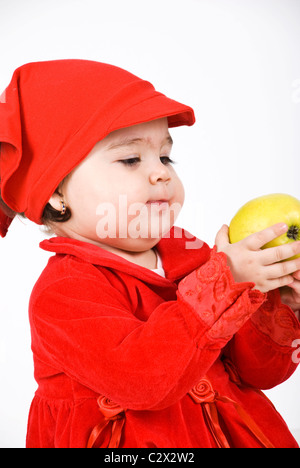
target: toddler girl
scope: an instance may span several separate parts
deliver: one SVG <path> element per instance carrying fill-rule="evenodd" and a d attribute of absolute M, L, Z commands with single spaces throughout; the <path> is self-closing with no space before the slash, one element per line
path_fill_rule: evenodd
<path fill-rule="evenodd" d="M 171 161 L 172 139 L 168 128 L 195 123 L 193 110 L 157 92 L 150 83 L 114 66 L 83 60 L 61 60 L 27 64 L 16 70 L 10 84 L 0 98 L 0 164 L 1 190 L 0 231 L 4 237 L 15 214 L 21 213 L 34 222 L 48 226 L 57 236 L 41 242 L 41 248 L 54 253 L 33 289 L 29 306 L 35 374 L 38 387 L 31 406 L 28 424 L 27 448 L 86 447 L 186 447 L 298 447 L 284 421 L 261 391 L 282 383 L 295 371 L 297 364 L 293 358 L 295 340 L 300 339 L 300 325 L 295 313 L 300 305 L 299 277 L 300 259 L 280 262 L 300 253 L 300 242 L 262 251 L 263 245 L 288 229 L 284 224 L 275 225 L 236 244 L 230 245 L 226 225 L 219 231 L 214 249 L 173 225 L 184 200 L 184 190 Z M 279 289 L 284 287 L 285 305 L 281 300 Z"/>

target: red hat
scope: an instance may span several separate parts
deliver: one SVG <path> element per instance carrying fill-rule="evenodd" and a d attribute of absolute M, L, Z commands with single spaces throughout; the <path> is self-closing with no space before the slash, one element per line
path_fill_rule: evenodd
<path fill-rule="evenodd" d="M 16 70 L 9 85 L 0 98 L 0 188 L 2 199 L 9 208 L 18 213 L 24 213 L 27 218 L 39 225 L 46 204 L 64 177 L 74 169 L 89 153 L 96 143 L 115 130 L 165 117 L 168 117 L 169 127 L 194 124 L 195 118 L 191 108 L 177 102 L 156 91 L 151 84 L 118 67 L 93 61 L 79 60 L 59 60 L 25 64 Z M 12 220 L 0 207 L 0 235 L 4 237 Z"/>

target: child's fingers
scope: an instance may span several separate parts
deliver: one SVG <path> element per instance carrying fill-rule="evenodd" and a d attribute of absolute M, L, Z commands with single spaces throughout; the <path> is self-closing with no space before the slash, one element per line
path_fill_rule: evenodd
<path fill-rule="evenodd" d="M 300 280 L 300 271 L 298 271 L 294 273 L 293 276 L 296 280 Z"/>
<path fill-rule="evenodd" d="M 223 225 L 221 229 L 218 232 L 216 236 L 215 243 L 216 246 L 218 251 L 228 244 L 229 244 L 229 237 L 228 233 L 229 229 L 227 225 Z"/>
<path fill-rule="evenodd" d="M 279 223 L 274 225 L 256 233 L 252 234 L 246 238 L 244 240 L 249 249 L 254 250 L 258 250 L 266 244 L 271 241 L 288 231 L 288 226 L 284 223 Z"/>
<path fill-rule="evenodd" d="M 299 298 L 299 303 L 300 301 L 300 281 L 294 280 L 289 286 Z"/>
<path fill-rule="evenodd" d="M 263 265 L 270 265 L 274 263 L 282 261 L 300 254 L 300 241 L 296 242 L 293 242 L 276 247 L 269 248 L 264 250 L 263 257 Z"/>
<path fill-rule="evenodd" d="M 291 280 L 290 282 L 294 281 L 292 274 L 300 268 L 300 258 L 280 263 L 275 263 L 266 267 L 267 269 L 268 267 L 268 279 L 277 279 L 282 278 L 288 276 Z"/>
<path fill-rule="evenodd" d="M 264 291 L 262 292 L 265 292 L 281 288 L 287 286 L 289 286 L 293 281 L 293 277 L 290 275 L 286 275 L 288 276 L 285 276 L 271 280 L 268 283 L 268 288 Z"/>

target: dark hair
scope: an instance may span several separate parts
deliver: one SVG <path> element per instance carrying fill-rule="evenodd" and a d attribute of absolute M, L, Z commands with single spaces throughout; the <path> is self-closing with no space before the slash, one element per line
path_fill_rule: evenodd
<path fill-rule="evenodd" d="M 53 223 L 60 223 L 67 222 L 71 217 L 71 211 L 67 206 L 64 214 L 63 214 L 59 211 L 53 208 L 50 204 L 51 203 L 47 203 L 42 215 L 41 222 L 46 226 L 50 226 L 52 222 Z"/>
<path fill-rule="evenodd" d="M 71 217 L 71 211 L 67 206 L 64 215 L 59 211 L 53 208 L 50 203 L 46 203 L 48 204 L 45 206 L 41 220 L 42 224 L 51 229 L 53 223 L 62 223 L 68 221 Z M 2 198 L 0 193 L 0 206 L 3 211 L 8 217 L 13 218 L 17 215 L 26 218 L 25 214 L 16 212 L 6 205 Z M 55 192 L 62 196 L 59 189 L 61 185 L 57 188 Z"/>

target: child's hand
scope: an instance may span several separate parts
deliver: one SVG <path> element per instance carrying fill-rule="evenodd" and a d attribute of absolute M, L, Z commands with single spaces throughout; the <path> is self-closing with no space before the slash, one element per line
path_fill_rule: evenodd
<path fill-rule="evenodd" d="M 287 232 L 288 228 L 285 224 L 280 223 L 259 232 L 255 233 L 244 239 L 234 244 L 230 244 L 228 234 L 228 226 L 224 225 L 217 234 L 215 243 L 218 252 L 224 252 L 227 256 L 229 266 L 236 282 L 251 282 L 255 283 L 255 287 L 262 292 L 267 292 L 274 289 L 293 284 L 294 280 L 293 273 L 300 269 L 300 258 L 283 262 L 282 261 L 300 253 L 300 241 L 262 250 L 261 247 L 272 240 Z"/>
<path fill-rule="evenodd" d="M 295 312 L 298 319 L 299 321 L 300 317 L 300 313 L 299 315 L 300 307 L 300 271 L 297 271 L 297 272 L 293 274 L 294 280 L 288 287 L 281 288 L 280 293 L 282 302 L 287 305 Z"/>

